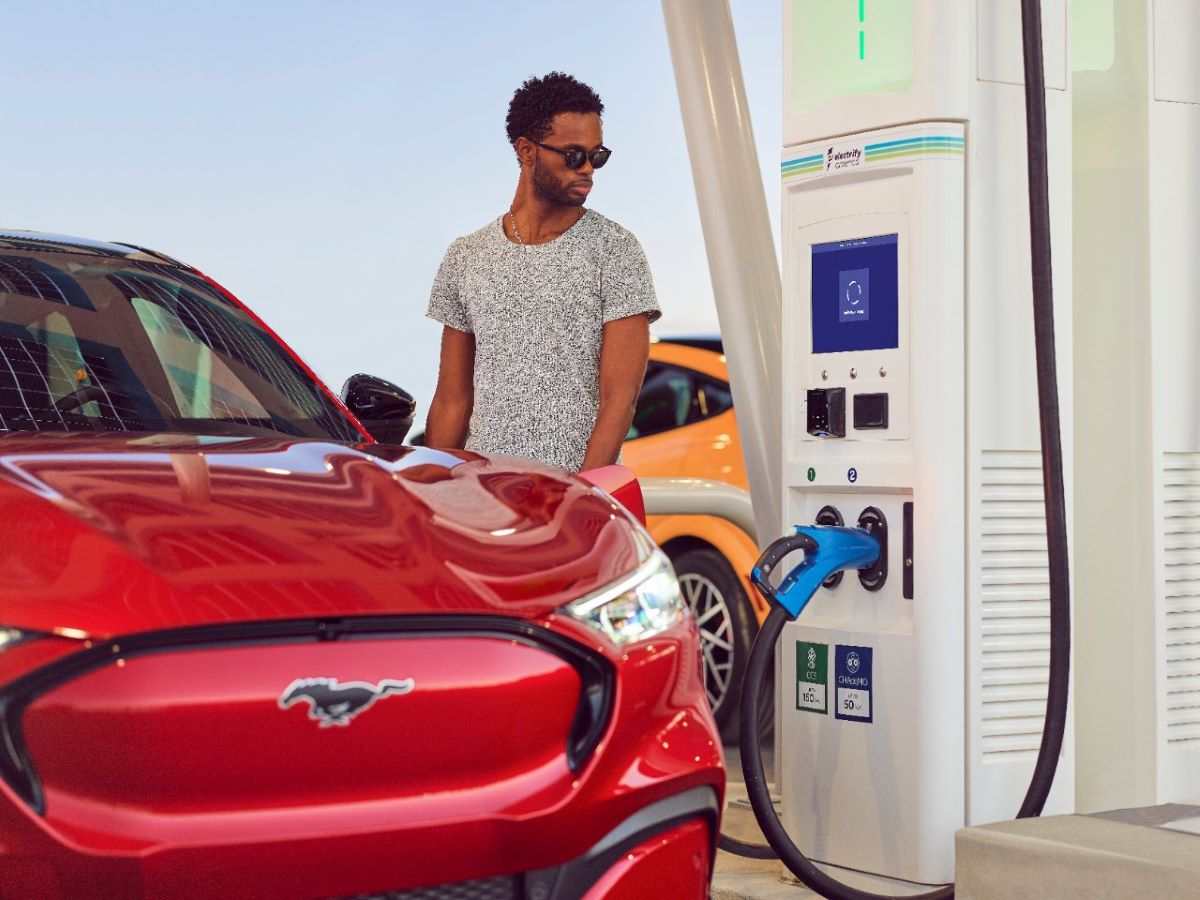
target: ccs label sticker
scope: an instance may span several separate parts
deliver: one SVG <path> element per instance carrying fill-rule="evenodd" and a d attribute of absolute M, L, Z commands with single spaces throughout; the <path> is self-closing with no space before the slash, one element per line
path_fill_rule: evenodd
<path fill-rule="evenodd" d="M 828 658 L 828 644 L 798 641 L 796 645 L 797 660 L 796 667 L 796 709 L 826 715 L 828 699 L 827 688 Z"/>

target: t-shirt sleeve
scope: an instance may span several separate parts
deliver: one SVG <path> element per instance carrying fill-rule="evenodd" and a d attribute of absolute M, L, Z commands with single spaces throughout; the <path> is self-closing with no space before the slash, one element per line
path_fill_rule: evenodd
<path fill-rule="evenodd" d="M 447 250 L 432 285 L 426 316 L 462 332 L 470 333 L 474 331 L 465 302 L 461 295 L 462 245 L 461 239 L 456 239 Z"/>
<path fill-rule="evenodd" d="M 649 267 L 645 254 L 638 240 L 630 233 L 621 229 L 614 229 L 606 239 L 601 279 L 602 321 L 607 322 L 641 313 L 646 314 L 651 323 L 661 318 L 661 310 L 657 300 Z"/>

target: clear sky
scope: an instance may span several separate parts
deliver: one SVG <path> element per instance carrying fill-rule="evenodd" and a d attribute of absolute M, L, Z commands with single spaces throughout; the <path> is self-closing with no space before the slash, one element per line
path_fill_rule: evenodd
<path fill-rule="evenodd" d="M 440 327 L 423 317 L 429 286 L 448 243 L 503 213 L 511 201 L 518 173 L 503 129 L 508 100 L 525 77 L 563 69 L 595 87 L 607 106 L 603 132 L 614 157 L 598 176 L 589 205 L 635 232 L 647 252 L 665 316 L 654 329 L 659 334 L 716 330 L 716 315 L 663 17 L 658 0 L 604 0 L 592 3 L 378 0 L 281 0 L 66 2 L 4 5 L 5 114 L 0 129 L 4 177 L 0 225 L 130 242 L 163 250 L 208 272 L 259 312 L 335 390 L 356 370 L 382 376 L 414 392 L 423 418 L 435 383 Z M 769 209 L 778 222 L 782 13 L 778 0 L 731 0 Z"/>

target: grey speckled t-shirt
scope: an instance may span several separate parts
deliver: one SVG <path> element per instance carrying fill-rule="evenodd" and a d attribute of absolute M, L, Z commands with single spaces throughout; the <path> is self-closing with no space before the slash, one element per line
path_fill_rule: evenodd
<path fill-rule="evenodd" d="M 603 325 L 611 320 L 646 313 L 652 322 L 661 316 L 644 251 L 630 231 L 589 209 L 577 223 L 552 242 L 522 247 L 504 235 L 502 217 L 469 235 L 456 239 L 448 248 L 432 288 L 427 315 L 449 327 L 475 335 L 474 400 L 466 449 L 531 458 L 575 472 L 581 467 L 598 412 L 599 362 Z"/>

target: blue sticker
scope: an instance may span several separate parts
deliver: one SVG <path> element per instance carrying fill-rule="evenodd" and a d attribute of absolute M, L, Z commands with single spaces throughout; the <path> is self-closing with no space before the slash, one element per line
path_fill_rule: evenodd
<path fill-rule="evenodd" d="M 835 646 L 835 718 L 869 723 L 873 723 L 872 688 L 873 649 L 869 647 L 839 645 Z"/>
<path fill-rule="evenodd" d="M 850 468 L 847 473 L 848 481 L 852 484 L 856 482 L 858 478 L 858 474 L 856 468 Z"/>

